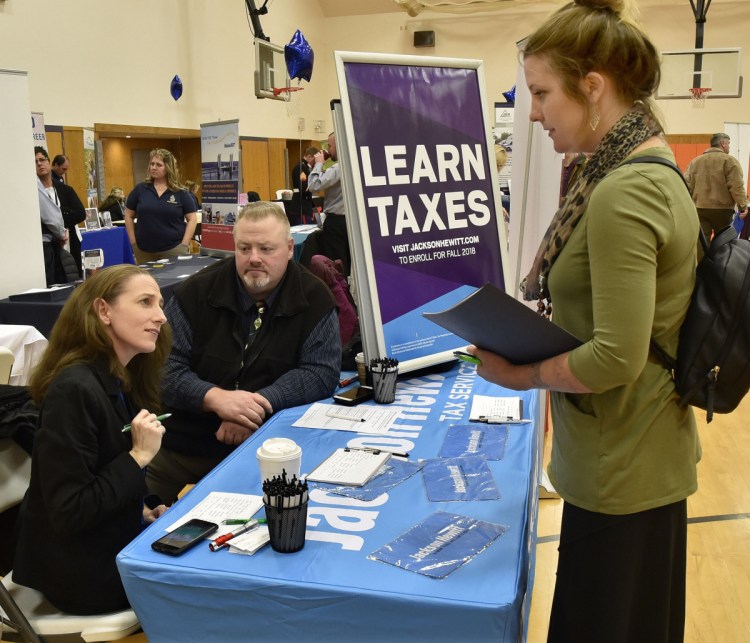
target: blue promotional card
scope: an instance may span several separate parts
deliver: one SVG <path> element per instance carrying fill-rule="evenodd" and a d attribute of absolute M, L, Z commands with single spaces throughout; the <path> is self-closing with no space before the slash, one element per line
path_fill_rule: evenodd
<path fill-rule="evenodd" d="M 481 455 L 487 460 L 503 460 L 508 434 L 508 426 L 501 425 L 467 424 L 451 426 L 448 430 L 440 451 L 437 457 L 444 458 L 452 458 L 464 456 Z"/>
<path fill-rule="evenodd" d="M 428 499 L 432 502 L 456 501 L 493 500 L 501 497 L 491 472 L 483 456 L 465 456 L 456 458 L 433 459 L 425 461 L 422 473 Z"/>
<path fill-rule="evenodd" d="M 422 468 L 422 464 L 397 458 L 391 458 L 378 472 L 371 480 L 361 487 L 343 486 L 336 486 L 327 484 L 311 483 L 316 487 L 323 489 L 329 493 L 365 501 L 371 501 L 396 486 L 416 473 Z"/>
<path fill-rule="evenodd" d="M 508 527 L 460 515 L 443 512 L 436 512 L 389 543 L 369 555 L 368 559 L 381 561 L 417 573 L 434 578 L 443 578 L 463 565 L 485 549 L 496 539 L 507 531 Z"/>

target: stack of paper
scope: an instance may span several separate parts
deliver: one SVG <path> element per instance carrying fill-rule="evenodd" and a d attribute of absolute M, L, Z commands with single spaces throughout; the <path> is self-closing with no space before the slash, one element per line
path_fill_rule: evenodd
<path fill-rule="evenodd" d="M 269 531 L 267 525 L 260 525 L 252 530 L 234 538 L 229 541 L 229 549 L 230 553 L 246 555 L 252 555 L 264 546 L 270 541 Z"/>
<path fill-rule="evenodd" d="M 389 451 L 348 448 L 339 448 L 331 455 L 306 476 L 306 480 L 333 484 L 351 486 L 362 486 L 374 477 L 391 456 Z"/>
<path fill-rule="evenodd" d="M 211 492 L 202 501 L 186 514 L 165 529 L 170 533 L 175 529 L 191 519 L 196 518 L 219 524 L 219 530 L 210 536 L 214 538 L 230 532 L 236 527 L 223 524 L 224 520 L 230 518 L 245 517 L 249 518 L 255 515 L 263 506 L 262 496 L 225 492 Z M 166 516 L 171 515 L 167 512 Z"/>
<path fill-rule="evenodd" d="M 522 400 L 519 396 L 498 397 L 494 396 L 474 395 L 472 399 L 472 404 L 470 414 L 470 421 L 488 421 L 487 418 L 493 418 L 493 422 L 497 423 L 502 421 L 517 422 L 522 419 Z"/>
<path fill-rule="evenodd" d="M 353 407 L 348 407 L 319 403 L 314 403 L 307 410 L 301 418 L 293 423 L 293 427 L 349 431 L 361 433 L 373 434 L 386 433 L 405 408 L 392 405 L 384 406 L 372 406 L 368 405 Z"/>

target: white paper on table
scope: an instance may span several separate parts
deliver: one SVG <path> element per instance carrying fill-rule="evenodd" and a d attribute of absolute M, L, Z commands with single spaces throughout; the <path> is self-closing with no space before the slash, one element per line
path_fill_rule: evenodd
<path fill-rule="evenodd" d="M 474 395 L 472 399 L 472 404 L 470 414 L 470 420 L 477 421 L 482 417 L 488 417 L 493 416 L 505 418 L 513 421 L 522 420 L 522 400 L 519 396 L 499 397 L 494 396 Z"/>
<path fill-rule="evenodd" d="M 267 525 L 260 525 L 254 529 L 230 540 L 228 543 L 230 553 L 247 555 L 251 555 L 255 553 L 271 540 Z"/>
<path fill-rule="evenodd" d="M 293 427 L 350 431 L 359 433 L 374 434 L 386 433 L 405 408 L 397 406 L 364 406 L 350 407 L 319 403 L 313 403 L 301 418 L 293 423 Z"/>
<path fill-rule="evenodd" d="M 33 288 L 23 291 L 18 294 L 33 294 L 38 293 L 53 292 L 64 289 L 73 288 L 73 286 L 68 284 L 62 285 L 54 285 L 50 287 L 44 288 Z"/>
<path fill-rule="evenodd" d="M 350 486 L 362 486 L 375 476 L 390 458 L 392 453 L 386 451 L 343 448 L 338 448 L 332 455 L 327 458 L 311 472 L 305 476 L 307 480 L 330 484 Z"/>
<path fill-rule="evenodd" d="M 260 510 L 263 505 L 262 497 L 257 495 L 222 492 L 210 492 L 209 495 L 184 516 L 166 528 L 166 532 L 171 532 L 186 522 L 194 518 L 213 522 L 219 525 L 219 530 L 211 534 L 209 538 L 213 539 L 237 529 L 238 525 L 223 525 L 222 521 L 228 519 L 246 518 L 250 519 Z"/>

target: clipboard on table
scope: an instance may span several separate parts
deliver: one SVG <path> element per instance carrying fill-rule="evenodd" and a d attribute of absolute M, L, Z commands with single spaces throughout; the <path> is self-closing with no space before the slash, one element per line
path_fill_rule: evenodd
<path fill-rule="evenodd" d="M 492 284 L 488 283 L 450 308 L 437 313 L 423 313 L 423 316 L 472 344 L 500 355 L 517 365 L 534 363 L 572 350 L 582 344 L 579 339 L 532 310 Z"/>
<path fill-rule="evenodd" d="M 382 467 L 391 457 L 391 452 L 372 449 L 338 448 L 309 474 L 305 478 L 309 481 L 348 486 L 363 486 L 373 478 Z"/>

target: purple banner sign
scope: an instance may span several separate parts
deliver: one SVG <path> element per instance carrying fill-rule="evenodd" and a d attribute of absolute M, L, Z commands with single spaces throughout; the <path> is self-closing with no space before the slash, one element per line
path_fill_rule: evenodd
<path fill-rule="evenodd" d="M 349 62 L 343 64 L 352 122 L 352 133 L 360 174 L 354 177 L 355 185 L 361 189 L 365 212 L 362 224 L 368 231 L 373 260 L 374 282 L 383 326 L 387 333 L 407 322 L 419 323 L 415 316 L 427 306 L 440 311 L 450 300 L 450 293 L 460 293 L 459 299 L 489 281 L 504 290 L 501 242 L 495 198 L 487 136 L 477 69 Z M 405 357 L 421 357 L 420 350 L 431 352 L 441 347 L 418 341 L 414 344 L 416 352 Z M 386 344 L 403 346 L 404 335 L 396 330 L 398 337 L 386 337 Z M 428 305 L 440 299 L 439 307 Z"/>

